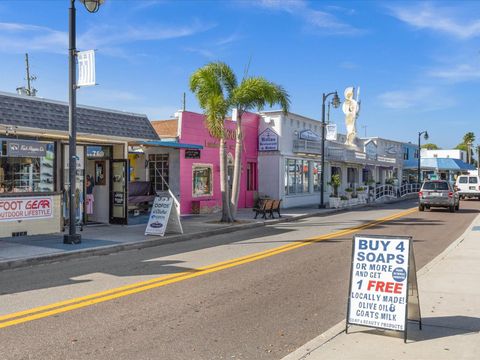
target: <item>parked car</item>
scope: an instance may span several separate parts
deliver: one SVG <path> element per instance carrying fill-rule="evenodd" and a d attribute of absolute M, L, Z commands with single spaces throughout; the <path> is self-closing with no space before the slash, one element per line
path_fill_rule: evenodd
<path fill-rule="evenodd" d="M 448 208 L 450 212 L 454 212 L 455 210 L 459 210 L 459 194 L 449 182 L 444 180 L 434 180 L 430 181 L 425 181 L 422 186 L 419 192 L 419 211 L 423 211 L 432 207 L 441 207 Z"/>
<path fill-rule="evenodd" d="M 475 197 L 480 199 L 480 177 L 475 175 L 460 175 L 457 179 L 455 185 L 457 188 L 461 199 L 469 197 L 470 198 Z"/>

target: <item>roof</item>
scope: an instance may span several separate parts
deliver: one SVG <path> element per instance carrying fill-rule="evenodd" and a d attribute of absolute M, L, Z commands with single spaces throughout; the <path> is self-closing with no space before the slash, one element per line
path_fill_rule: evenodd
<path fill-rule="evenodd" d="M 468 164 L 459 159 L 447 158 L 421 158 L 421 168 L 423 169 L 442 170 L 459 171 L 476 170 L 476 167 L 470 164 Z M 404 166 L 404 169 L 409 167 Z"/>
<path fill-rule="evenodd" d="M 151 123 L 154 128 L 156 132 L 160 137 L 167 138 L 173 138 L 178 136 L 178 119 L 174 119 L 172 120 L 160 120 L 152 121 Z"/>
<path fill-rule="evenodd" d="M 0 92 L 0 124 L 25 127 L 46 130 L 68 131 L 68 104 L 64 102 Z M 92 107 L 77 105 L 76 116 L 77 114 L 77 132 L 81 133 L 125 138 L 157 140 L 158 137 L 146 115 Z"/>

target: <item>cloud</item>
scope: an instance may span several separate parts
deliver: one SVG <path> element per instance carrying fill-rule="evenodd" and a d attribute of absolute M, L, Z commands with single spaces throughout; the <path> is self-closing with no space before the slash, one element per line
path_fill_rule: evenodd
<path fill-rule="evenodd" d="M 398 19 L 418 29 L 424 29 L 442 32 L 461 39 L 467 39 L 480 36 L 480 19 L 469 20 L 465 19 L 465 14 L 463 19 L 455 19 L 453 14 L 456 12 L 449 8 L 440 8 L 437 3 L 434 6 L 428 3 L 423 3 L 418 5 L 406 7 L 390 7 L 391 14 Z"/>
<path fill-rule="evenodd" d="M 351 70 L 358 68 L 358 64 L 350 61 L 344 61 L 339 64 L 339 67 L 344 69 Z"/>
<path fill-rule="evenodd" d="M 428 74 L 430 76 L 450 81 L 451 82 L 457 82 L 474 81 L 480 79 L 480 67 L 469 64 L 459 64 L 457 65 L 442 69 L 437 69 L 431 70 Z"/>
<path fill-rule="evenodd" d="M 320 29 L 325 33 L 340 35 L 358 35 L 364 31 L 354 27 L 340 20 L 335 16 L 327 12 L 316 10 L 311 8 L 305 0 L 262 0 L 260 1 L 253 2 L 255 5 L 265 9 L 276 11 L 283 11 L 301 19 L 310 27 L 316 29 Z"/>
<path fill-rule="evenodd" d="M 198 54 L 208 59 L 213 59 L 217 57 L 214 52 L 204 48 L 184 47 L 183 50 L 187 52 L 194 53 Z"/>
<path fill-rule="evenodd" d="M 388 91 L 378 96 L 379 102 L 386 108 L 396 110 L 401 110 L 414 109 L 418 112 L 427 111 L 433 111 L 452 107 L 455 103 L 451 95 L 432 87 L 420 87 L 412 89 L 402 90 Z"/>
<path fill-rule="evenodd" d="M 77 47 L 80 49 L 95 48 L 100 50 L 107 55 L 124 57 L 126 53 L 120 46 L 139 41 L 159 41 L 191 36 L 208 30 L 216 26 L 212 24 L 206 24 L 199 21 L 192 21 L 189 25 L 161 26 L 118 26 L 106 25 L 95 26 L 77 36 Z M 9 53 L 41 52 L 66 54 L 68 46 L 68 33 L 46 27 L 29 24 L 0 22 L 0 52 Z"/>

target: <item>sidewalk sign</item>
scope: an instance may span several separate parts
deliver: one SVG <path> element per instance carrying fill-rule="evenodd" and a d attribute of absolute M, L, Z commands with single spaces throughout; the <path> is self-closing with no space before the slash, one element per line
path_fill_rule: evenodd
<path fill-rule="evenodd" d="M 158 193 L 153 203 L 148 223 L 145 231 L 145 235 L 155 235 L 164 236 L 167 229 L 183 234 L 183 229 L 180 220 L 179 202 L 178 201 L 170 190 L 167 192 Z"/>
<path fill-rule="evenodd" d="M 420 330 L 422 328 L 416 268 L 413 250 L 413 241 L 411 237 L 399 236 L 355 235 L 352 244 L 352 257 L 347 310 L 346 329 L 347 334 L 349 324 L 403 332 L 405 343 L 407 339 L 407 320 L 418 322 Z"/>

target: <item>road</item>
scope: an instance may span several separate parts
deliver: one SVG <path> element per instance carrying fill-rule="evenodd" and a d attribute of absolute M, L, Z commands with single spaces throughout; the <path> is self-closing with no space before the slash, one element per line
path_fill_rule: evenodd
<path fill-rule="evenodd" d="M 352 235 L 358 233 L 413 236 L 416 261 L 418 270 L 462 234 L 479 212 L 480 201 L 464 201 L 460 212 L 453 214 L 441 210 L 420 213 L 414 209 L 414 201 L 388 205 L 383 208 L 364 209 L 323 217 L 316 217 L 213 237 L 106 256 L 87 258 L 0 272 L 0 359 L 280 359 L 345 318 Z"/>

